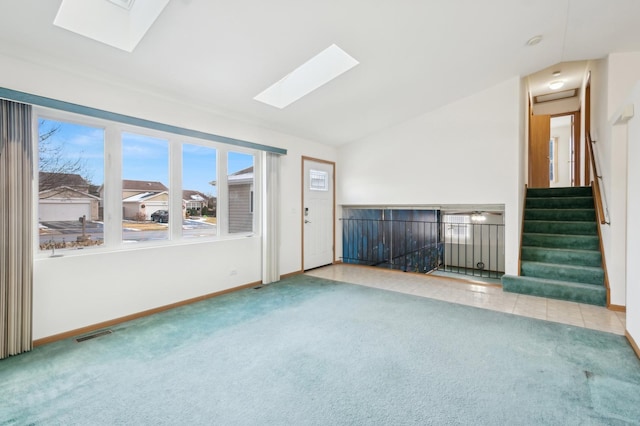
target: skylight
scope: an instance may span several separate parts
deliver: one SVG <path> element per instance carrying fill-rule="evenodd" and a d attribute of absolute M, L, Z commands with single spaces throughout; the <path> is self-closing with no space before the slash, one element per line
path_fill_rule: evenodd
<path fill-rule="evenodd" d="M 132 52 L 166 6 L 170 0 L 63 0 L 54 21 L 55 25 L 80 35 L 128 52 Z"/>
<path fill-rule="evenodd" d="M 360 63 L 335 44 L 333 44 L 300 66 L 259 94 L 254 99 L 272 106 L 282 109 L 339 76 Z"/>

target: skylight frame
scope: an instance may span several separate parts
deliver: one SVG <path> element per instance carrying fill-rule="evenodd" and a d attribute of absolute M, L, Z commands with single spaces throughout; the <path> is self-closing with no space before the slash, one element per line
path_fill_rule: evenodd
<path fill-rule="evenodd" d="M 62 0 L 53 23 L 56 26 L 115 48 L 131 53 L 136 47 L 162 12 L 170 0 Z"/>

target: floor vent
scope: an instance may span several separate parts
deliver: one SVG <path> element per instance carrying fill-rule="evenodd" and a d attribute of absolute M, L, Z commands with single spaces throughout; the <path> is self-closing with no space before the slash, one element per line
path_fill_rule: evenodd
<path fill-rule="evenodd" d="M 99 337 L 110 334 L 112 334 L 112 330 L 103 330 L 94 333 L 77 338 L 74 340 L 79 343 Z"/>

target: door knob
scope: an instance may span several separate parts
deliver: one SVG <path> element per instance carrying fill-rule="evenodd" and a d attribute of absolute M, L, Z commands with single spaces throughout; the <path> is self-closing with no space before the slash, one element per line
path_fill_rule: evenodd
<path fill-rule="evenodd" d="M 307 220 L 305 220 L 304 223 L 306 224 L 307 223 L 311 223 L 311 221 Z"/>

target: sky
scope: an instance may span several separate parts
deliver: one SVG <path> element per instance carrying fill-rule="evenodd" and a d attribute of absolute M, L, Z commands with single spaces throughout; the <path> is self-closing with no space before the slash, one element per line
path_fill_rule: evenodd
<path fill-rule="evenodd" d="M 44 151 L 41 147 L 40 155 L 53 155 L 63 162 L 72 163 L 80 159 L 83 165 L 80 174 L 89 179 L 92 184 L 101 185 L 104 181 L 104 129 L 53 120 L 40 120 L 40 135 L 53 127 L 58 127 L 54 134 L 40 146 L 48 146 Z M 121 178 L 132 180 L 158 181 L 169 187 L 169 141 L 144 135 L 129 133 L 122 133 L 123 173 Z M 216 195 L 216 187 L 208 183 L 217 180 L 216 171 L 216 149 L 208 147 L 184 143 L 182 147 L 183 173 L 182 177 L 183 189 L 196 190 L 208 195 Z M 232 173 L 253 165 L 253 156 L 241 153 L 228 152 L 228 172 Z"/>

